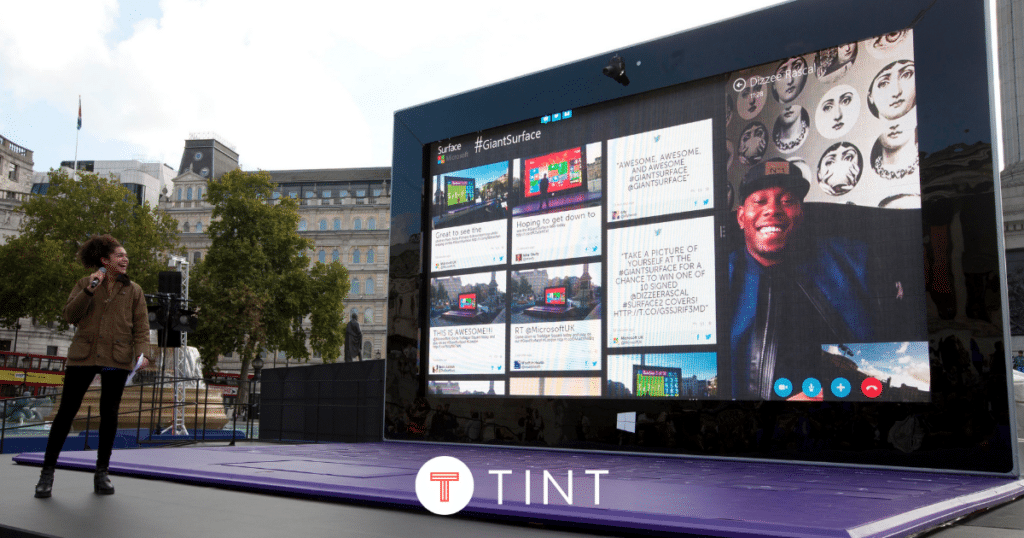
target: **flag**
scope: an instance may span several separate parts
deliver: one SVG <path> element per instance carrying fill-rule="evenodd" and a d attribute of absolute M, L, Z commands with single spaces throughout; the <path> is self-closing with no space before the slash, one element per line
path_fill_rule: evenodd
<path fill-rule="evenodd" d="M 81 102 L 81 98 L 79 98 L 79 108 L 78 112 L 77 129 L 80 130 L 82 126 L 82 117 Z"/>

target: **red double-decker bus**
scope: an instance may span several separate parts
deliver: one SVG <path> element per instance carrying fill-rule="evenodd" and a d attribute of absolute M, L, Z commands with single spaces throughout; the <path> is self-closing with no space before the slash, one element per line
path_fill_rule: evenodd
<path fill-rule="evenodd" d="M 0 351 L 0 397 L 20 397 L 27 391 L 33 396 L 43 396 L 59 393 L 63 382 L 66 357 Z"/>
<path fill-rule="evenodd" d="M 240 374 L 236 373 L 215 371 L 205 377 L 206 384 L 213 390 L 220 390 L 223 398 L 227 399 L 236 397 L 238 393 L 238 385 Z M 251 373 L 247 376 L 251 383 L 255 375 Z"/>

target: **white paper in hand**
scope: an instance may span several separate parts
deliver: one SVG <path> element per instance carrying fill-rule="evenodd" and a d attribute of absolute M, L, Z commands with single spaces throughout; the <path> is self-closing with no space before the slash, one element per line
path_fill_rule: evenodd
<path fill-rule="evenodd" d="M 144 354 L 140 354 L 137 359 L 134 367 L 129 374 L 126 380 L 125 385 L 126 387 L 131 385 L 134 377 L 140 368 L 142 359 Z"/>

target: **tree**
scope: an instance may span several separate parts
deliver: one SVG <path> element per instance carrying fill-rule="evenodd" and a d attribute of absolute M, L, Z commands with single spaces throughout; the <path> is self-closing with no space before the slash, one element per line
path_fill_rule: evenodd
<path fill-rule="evenodd" d="M 239 403 L 248 403 L 248 375 L 251 362 L 264 350 L 286 352 L 289 357 L 309 360 L 309 347 L 330 363 L 340 355 L 345 333 L 343 302 L 349 290 L 347 269 L 339 262 L 311 264 L 304 254 L 313 244 L 296 232 L 299 218 L 297 201 L 286 197 L 269 204 L 274 186 L 270 175 L 264 171 L 249 173 L 237 169 L 208 184 L 207 201 L 213 205 L 212 219 L 207 232 L 211 240 L 211 246 L 204 260 L 192 272 L 191 297 L 196 303 L 200 323 L 192 341 L 199 349 L 206 370 L 214 369 L 220 355 L 237 352 L 241 361 Z M 310 322 L 308 334 L 303 322 L 307 317 Z"/>
<path fill-rule="evenodd" d="M 532 286 L 526 278 L 525 276 L 520 278 L 519 292 L 525 297 L 535 294 Z"/>
<path fill-rule="evenodd" d="M 50 170 L 48 194 L 32 196 L 20 206 L 25 215 L 18 235 L 0 247 L 0 302 L 0 326 L 13 326 L 21 317 L 34 317 L 41 323 L 58 322 L 62 330 L 69 327 L 61 315 L 69 293 L 76 281 L 87 273 L 76 257 L 78 247 L 93 234 L 111 234 L 123 244 L 130 258 L 129 276 L 146 290 L 155 291 L 159 271 L 166 269 L 166 253 L 180 253 L 176 233 L 177 223 L 171 216 L 145 203 L 140 206 L 130 191 L 113 178 L 103 178 L 91 173 L 80 173 L 77 182 L 63 170 Z"/>

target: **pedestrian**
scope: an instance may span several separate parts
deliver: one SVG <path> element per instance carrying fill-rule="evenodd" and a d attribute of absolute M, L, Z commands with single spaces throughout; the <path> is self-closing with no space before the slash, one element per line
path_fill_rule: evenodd
<path fill-rule="evenodd" d="M 115 493 L 109 477 L 108 469 L 118 422 L 120 402 L 128 376 L 137 360 L 142 362 L 140 369 L 148 365 L 149 339 L 149 325 L 146 299 L 140 286 L 130 280 L 126 273 L 129 261 L 125 248 L 111 235 L 93 235 L 78 249 L 78 258 L 86 268 L 96 268 L 95 272 L 78 280 L 70 294 L 63 312 L 65 320 L 77 328 L 69 349 L 60 404 L 49 435 L 41 474 L 34 497 L 47 498 L 51 496 L 57 459 L 90 384 L 98 373 L 101 379 L 100 418 L 99 440 L 94 481 L 94 493 L 108 495 Z"/>

